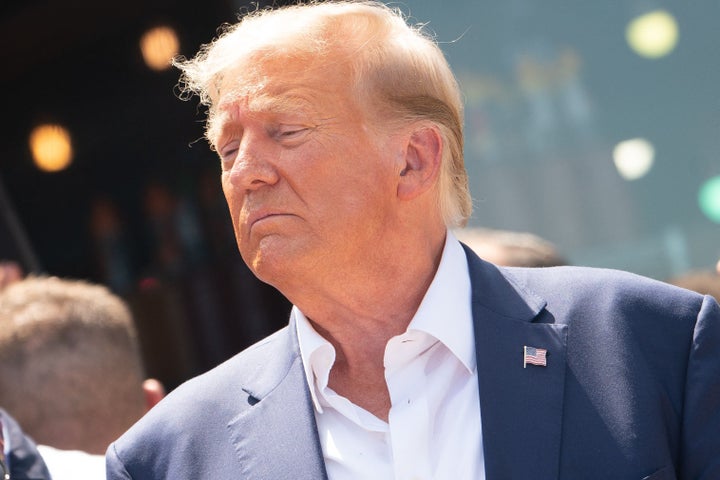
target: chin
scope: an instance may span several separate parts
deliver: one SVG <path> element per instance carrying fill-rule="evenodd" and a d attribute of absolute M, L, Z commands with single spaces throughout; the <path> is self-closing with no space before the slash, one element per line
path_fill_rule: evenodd
<path fill-rule="evenodd" d="M 245 262 L 256 277 L 262 281 L 278 288 L 278 284 L 282 284 L 282 278 L 293 271 L 292 264 L 292 260 L 286 253 L 286 251 L 276 246 L 273 248 L 257 248 L 247 255 L 242 254 Z"/>
<path fill-rule="evenodd" d="M 259 241 L 244 243 L 241 253 L 245 262 L 254 274 L 262 281 L 280 289 L 280 285 L 287 285 L 301 277 L 312 272 L 318 264 L 318 260 L 324 255 L 324 249 L 319 247 L 315 244 L 309 243 L 306 238 L 301 235 L 285 235 L 274 234 L 264 236 Z"/>

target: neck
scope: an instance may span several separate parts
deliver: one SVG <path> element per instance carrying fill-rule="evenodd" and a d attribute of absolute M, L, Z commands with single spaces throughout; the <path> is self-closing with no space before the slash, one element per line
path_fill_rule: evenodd
<path fill-rule="evenodd" d="M 322 282 L 321 288 L 311 293 L 306 283 L 304 294 L 289 298 L 308 318 L 316 330 L 334 346 L 336 351 L 336 361 L 331 372 L 329 387 L 382 419 L 387 420 L 390 406 L 390 400 L 384 375 L 384 355 L 387 342 L 392 338 L 406 331 L 436 273 L 442 254 L 445 238 L 445 231 L 433 238 L 425 237 L 413 248 L 404 246 L 385 258 L 379 258 L 377 251 L 369 256 L 371 269 L 364 268 L 359 276 L 344 270 L 332 280 Z"/>
<path fill-rule="evenodd" d="M 328 276 L 316 277 L 303 282 L 300 291 L 287 293 L 288 297 L 311 321 L 316 328 L 329 340 L 347 348 L 348 341 L 358 337 L 375 340 L 384 344 L 389 338 L 405 331 L 421 302 L 434 277 L 440 262 L 445 240 L 445 231 L 432 239 L 424 238 L 414 246 L 406 242 L 399 243 L 400 248 L 377 249 L 365 255 L 361 261 L 350 261 L 341 268 L 330 269 Z"/>

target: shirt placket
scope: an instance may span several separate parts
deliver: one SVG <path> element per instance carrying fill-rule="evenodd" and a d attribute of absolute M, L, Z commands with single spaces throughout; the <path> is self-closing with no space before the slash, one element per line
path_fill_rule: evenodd
<path fill-rule="evenodd" d="M 393 355 L 388 355 L 386 363 L 386 378 L 392 405 L 389 417 L 389 434 L 396 480 L 419 480 L 432 478 L 430 443 L 431 414 L 427 400 L 427 379 L 425 373 L 426 355 L 420 355 L 433 344 L 433 339 L 426 336 L 411 335 L 406 338 L 400 337 L 393 339 L 388 346 Z"/>

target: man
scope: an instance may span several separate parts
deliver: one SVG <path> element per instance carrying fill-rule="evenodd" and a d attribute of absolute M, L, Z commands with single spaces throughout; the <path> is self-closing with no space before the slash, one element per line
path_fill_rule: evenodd
<path fill-rule="evenodd" d="M 103 454 L 108 445 L 162 398 L 162 386 L 155 380 L 145 380 L 138 342 L 130 311 L 121 299 L 102 286 L 82 281 L 49 277 L 27 277 L 13 283 L 0 293 L 0 404 L 11 413 L 27 434 L 35 440 L 55 480 L 65 479 L 102 478 L 105 469 Z"/>
<path fill-rule="evenodd" d="M 452 73 L 437 46 L 381 3 L 317 3 L 249 15 L 190 61 L 181 63 L 187 87 L 209 105 L 208 138 L 221 157 L 223 186 L 242 257 L 259 278 L 277 287 L 294 305 L 289 326 L 213 370 L 179 387 L 107 450 L 109 479 L 357 479 L 361 478 L 512 479 L 720 478 L 720 309 L 713 299 L 624 273 L 568 268 L 503 270 L 478 258 L 447 231 L 466 221 L 471 206 L 463 163 L 460 95 Z"/>

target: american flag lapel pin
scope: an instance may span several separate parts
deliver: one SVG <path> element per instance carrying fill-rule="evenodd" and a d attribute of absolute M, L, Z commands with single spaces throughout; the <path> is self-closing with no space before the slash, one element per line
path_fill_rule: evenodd
<path fill-rule="evenodd" d="M 528 364 L 546 367 L 547 366 L 547 362 L 546 358 L 547 354 L 547 350 L 545 349 L 527 346 L 524 346 L 523 367 L 526 368 Z"/>

